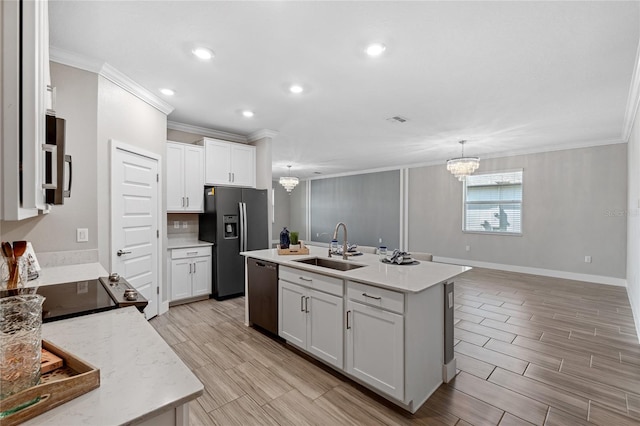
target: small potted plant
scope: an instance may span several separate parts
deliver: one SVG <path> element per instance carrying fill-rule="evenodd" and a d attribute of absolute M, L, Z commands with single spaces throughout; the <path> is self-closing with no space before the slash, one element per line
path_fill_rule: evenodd
<path fill-rule="evenodd" d="M 300 248 L 299 239 L 299 232 L 295 231 L 290 231 L 290 249 L 298 249 Z"/>

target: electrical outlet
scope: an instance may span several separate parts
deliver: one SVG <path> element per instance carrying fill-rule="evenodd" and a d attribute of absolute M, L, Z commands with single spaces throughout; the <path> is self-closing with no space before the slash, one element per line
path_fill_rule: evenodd
<path fill-rule="evenodd" d="M 76 231 L 76 241 L 79 242 L 88 242 L 88 229 L 86 228 L 77 228 Z"/>
<path fill-rule="evenodd" d="M 174 229 L 179 229 L 180 227 L 180 222 L 178 221 L 174 221 L 173 226 L 174 224 Z"/>
<path fill-rule="evenodd" d="M 188 227 L 188 223 L 187 221 L 183 221 L 182 223 L 182 227 L 183 229 L 187 229 Z"/>
<path fill-rule="evenodd" d="M 466 247 L 466 251 L 470 251 L 470 247 L 468 244 Z"/>
<path fill-rule="evenodd" d="M 586 263 L 591 263 L 592 261 L 592 257 L 590 256 L 585 256 L 584 261 Z"/>
<path fill-rule="evenodd" d="M 379 243 L 382 243 L 383 241 L 383 239 L 381 238 L 379 238 Z"/>

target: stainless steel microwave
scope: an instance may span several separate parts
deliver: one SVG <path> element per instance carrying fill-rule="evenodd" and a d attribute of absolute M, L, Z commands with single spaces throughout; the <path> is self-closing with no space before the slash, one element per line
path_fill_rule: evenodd
<path fill-rule="evenodd" d="M 43 188 L 45 192 L 45 202 L 48 204 L 54 204 L 58 205 L 64 203 L 64 198 L 69 198 L 71 193 L 72 175 L 72 160 L 71 156 L 65 154 L 65 120 L 48 114 L 46 116 L 46 142 L 43 148 L 45 154 L 44 171 L 44 179 Z"/>

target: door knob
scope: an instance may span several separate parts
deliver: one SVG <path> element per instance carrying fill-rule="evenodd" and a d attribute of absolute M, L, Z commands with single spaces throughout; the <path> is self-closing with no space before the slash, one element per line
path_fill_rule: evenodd
<path fill-rule="evenodd" d="M 132 252 L 130 251 L 124 251 L 120 249 L 120 250 L 117 251 L 117 256 L 119 256 L 119 257 L 125 254 L 129 254 Z"/>

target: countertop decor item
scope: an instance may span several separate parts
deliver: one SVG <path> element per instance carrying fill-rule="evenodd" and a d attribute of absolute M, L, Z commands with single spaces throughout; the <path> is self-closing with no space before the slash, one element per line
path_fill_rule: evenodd
<path fill-rule="evenodd" d="M 277 251 L 279 255 L 309 255 L 309 248 L 305 246 L 303 241 L 299 240 L 299 246 L 294 247 L 290 245 L 286 248 L 282 248 L 279 244 L 277 247 Z"/>
<path fill-rule="evenodd" d="M 286 249 L 288 249 L 290 244 L 290 234 L 286 227 L 284 227 L 280 234 L 280 241 L 279 248 Z"/>
<path fill-rule="evenodd" d="M 462 147 L 462 152 L 461 157 L 451 159 L 447 160 L 447 170 L 451 172 L 459 181 L 464 181 L 466 177 L 472 174 L 479 166 L 479 161 L 480 161 L 478 157 L 464 157 L 464 144 L 468 141 L 464 140 L 459 141 Z"/>
<path fill-rule="evenodd" d="M 62 349 L 43 339 L 42 348 L 37 351 L 48 351 L 53 358 L 61 360 L 63 365 L 42 375 L 41 383 L 33 386 L 0 401 L 0 417 L 3 426 L 11 426 L 19 424 L 39 415 L 79 396 L 99 387 L 100 383 L 100 370 Z"/>
<path fill-rule="evenodd" d="M 0 401 L 27 388 L 37 385 L 40 379 L 41 351 L 42 305 L 45 298 L 37 294 L 18 294 L 18 295 L 0 298 Z"/>

